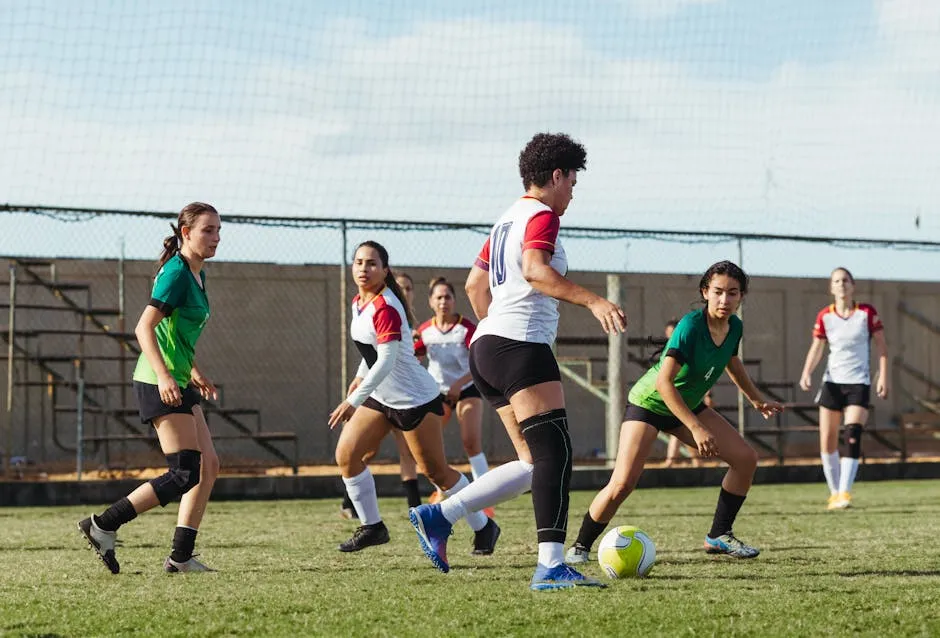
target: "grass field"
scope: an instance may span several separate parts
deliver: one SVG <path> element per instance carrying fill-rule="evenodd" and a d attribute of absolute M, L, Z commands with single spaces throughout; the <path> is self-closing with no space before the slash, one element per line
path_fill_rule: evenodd
<path fill-rule="evenodd" d="M 740 514 L 735 533 L 762 548 L 762 555 L 751 562 L 709 558 L 699 549 L 717 498 L 717 488 L 643 490 L 632 496 L 614 522 L 640 525 L 657 543 L 658 561 L 649 579 L 613 581 L 608 589 L 536 594 L 526 588 L 534 565 L 535 545 L 530 501 L 527 495 L 496 509 L 504 531 L 496 556 L 469 557 L 470 531 L 462 523 L 449 543 L 452 573 L 440 575 L 421 554 L 400 499 L 384 499 L 381 504 L 393 538 L 389 544 L 350 556 L 334 550 L 355 526 L 339 518 L 337 501 L 212 502 L 196 549 L 219 573 L 169 576 L 161 571 L 175 520 L 175 507 L 150 512 L 122 528 L 121 575 L 111 576 L 84 543 L 74 526 L 92 507 L 0 509 L 0 549 L 6 566 L 0 576 L 0 633 L 4 636 L 180 635 L 197 636 L 387 635 L 391 636 L 624 635 L 701 636 L 940 635 L 940 485 L 937 481 L 860 483 L 853 511 L 825 512 L 823 485 L 756 486 Z M 571 519 L 572 537 L 592 493 L 573 493 Z M 594 563 L 585 571 L 599 577 L 602 571 Z"/>

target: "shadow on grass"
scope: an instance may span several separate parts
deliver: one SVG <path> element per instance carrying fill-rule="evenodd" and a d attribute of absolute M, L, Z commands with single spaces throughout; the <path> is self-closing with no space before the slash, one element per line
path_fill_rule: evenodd
<path fill-rule="evenodd" d="M 940 577 L 940 570 L 864 570 L 866 571 L 844 572 L 839 572 L 838 575 L 842 577 L 848 578 L 874 576 L 883 577 L 895 576 L 908 577 Z"/>

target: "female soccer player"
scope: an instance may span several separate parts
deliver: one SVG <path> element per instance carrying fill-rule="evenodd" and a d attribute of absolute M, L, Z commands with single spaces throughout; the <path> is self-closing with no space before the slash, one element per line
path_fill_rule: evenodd
<path fill-rule="evenodd" d="M 669 439 L 664 467 L 672 467 L 680 458 L 680 447 L 682 443 L 680 439 L 673 437 Z M 677 319 L 671 319 L 666 324 L 664 330 L 664 334 L 667 340 L 671 337 L 678 323 Z M 693 467 L 698 467 L 700 462 L 696 451 L 690 453 L 691 455 L 691 463 Z M 703 399 L 704 406 L 712 407 L 713 402 L 709 391 Z M 659 350 L 650 358 L 654 366 L 661 356 L 663 350 Z"/>
<path fill-rule="evenodd" d="M 418 328 L 418 339 L 415 345 L 417 356 L 427 355 L 428 371 L 438 384 L 444 403 L 443 423 L 447 423 L 452 412 L 456 414 L 460 428 L 462 442 L 475 480 L 488 471 L 488 463 L 482 449 L 482 401 L 480 393 L 474 385 L 469 368 L 469 346 L 476 327 L 475 323 L 455 312 L 456 295 L 452 284 L 443 277 L 436 277 L 429 286 L 429 305 L 436 315 Z"/>
<path fill-rule="evenodd" d="M 829 356 L 822 383 L 816 401 L 819 405 L 820 449 L 824 472 L 830 491 L 828 510 L 843 509 L 851 507 L 851 492 L 858 467 L 861 450 L 861 437 L 868 415 L 870 396 L 870 342 L 874 341 L 878 353 L 879 368 L 875 393 L 884 400 L 889 392 L 888 352 L 882 324 L 873 306 L 854 302 L 855 280 L 847 268 L 838 267 L 831 273 L 830 290 L 835 302 L 818 312 L 813 331 L 813 341 L 807 354 L 800 381 L 801 388 L 806 392 L 812 387 L 812 373 L 820 361 L 827 341 L 829 345 Z M 838 435 L 844 415 L 846 456 L 839 460 Z"/>
<path fill-rule="evenodd" d="M 711 265 L 701 279 L 699 289 L 706 307 L 688 313 L 679 323 L 669 340 L 662 358 L 630 389 L 616 462 L 609 484 L 598 493 L 584 517 L 576 543 L 567 553 L 566 560 L 574 564 L 587 562 L 590 548 L 606 527 L 620 505 L 635 488 L 658 431 L 664 431 L 697 448 L 703 457 L 717 456 L 730 466 L 723 480 L 711 528 L 704 541 L 705 552 L 744 558 L 756 557 L 760 551 L 734 537 L 732 526 L 750 488 L 758 459 L 756 452 L 723 417 L 703 403 L 704 396 L 725 370 L 755 408 L 766 418 L 783 409 L 779 403 L 765 401 L 749 377 L 737 353 L 743 330 L 742 321 L 734 314 L 748 289 L 748 278 L 740 268 L 728 260 Z"/>
<path fill-rule="evenodd" d="M 219 463 L 200 403 L 201 398 L 216 398 L 216 388 L 196 365 L 194 348 L 210 314 L 205 285 L 204 261 L 214 256 L 220 240 L 220 215 L 210 204 L 193 202 L 182 209 L 172 235 L 166 238 L 150 301 L 139 319 L 135 332 L 142 351 L 133 376 L 141 421 L 155 428 L 168 465 L 166 473 L 145 483 L 98 515 L 79 521 L 78 528 L 111 572 L 117 574 L 120 568 L 115 555 L 116 533 L 119 527 L 158 505 L 163 506 L 176 499 L 181 499 L 171 553 L 164 563 L 164 570 L 171 573 L 213 571 L 193 557 L 193 551 L 197 532 L 219 469 Z"/>
<path fill-rule="evenodd" d="M 424 505 L 412 511 L 411 519 L 426 555 L 438 566 L 446 565 L 446 542 L 453 523 L 470 511 L 477 511 L 521 494 L 531 487 L 538 537 L 538 563 L 529 587 L 539 591 L 585 586 L 603 587 L 599 581 L 585 577 L 564 563 L 564 542 L 566 534 L 571 463 L 571 447 L 559 368 L 550 347 L 557 333 L 559 300 L 587 307 L 607 332 L 624 330 L 627 322 L 622 309 L 596 294 L 566 279 L 567 259 L 558 236 L 560 220 L 572 198 L 578 171 L 585 168 L 586 149 L 566 135 L 541 133 L 533 137 L 519 155 L 519 168 L 526 194 L 511 205 L 494 226 L 469 275 L 465 285 L 471 304 L 480 321 L 470 346 L 470 367 L 475 385 L 498 412 L 520 459 L 491 470 L 461 493 L 438 504 Z"/>
<path fill-rule="evenodd" d="M 410 449 L 425 475 L 449 496 L 455 494 L 469 484 L 467 478 L 448 465 L 445 457 L 440 419 L 443 413 L 442 402 L 435 382 L 414 356 L 412 334 L 401 291 L 390 269 L 387 250 L 378 243 L 369 240 L 357 246 L 351 269 L 359 291 L 352 304 L 351 336 L 363 358 L 357 377 L 362 379 L 329 415 L 330 427 L 346 422 L 337 445 L 336 456 L 348 492 L 362 524 L 352 537 L 339 546 L 340 551 L 350 552 L 389 542 L 388 531 L 379 513 L 374 480 L 364 459 L 394 427 L 401 430 Z M 499 534 L 499 526 L 477 510 L 468 517 L 468 522 L 476 534 L 474 546 L 485 546 L 491 554 Z"/>

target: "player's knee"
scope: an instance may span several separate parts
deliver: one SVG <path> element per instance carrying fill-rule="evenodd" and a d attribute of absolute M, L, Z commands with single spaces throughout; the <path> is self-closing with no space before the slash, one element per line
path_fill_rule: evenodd
<path fill-rule="evenodd" d="M 214 452 L 210 452 L 202 455 L 201 464 L 201 482 L 211 483 L 215 481 L 219 474 L 221 465 L 218 455 Z"/>
<path fill-rule="evenodd" d="M 757 467 L 759 458 L 755 449 L 749 445 L 746 445 L 744 449 L 736 455 L 736 459 L 729 465 L 733 465 L 739 471 L 753 474 Z"/>
<path fill-rule="evenodd" d="M 182 450 L 177 453 L 167 454 L 168 471 L 162 475 L 151 480 L 150 482 L 161 505 L 165 507 L 168 503 L 180 498 L 186 493 L 199 484 L 201 468 L 201 453 L 196 450 Z"/>
<path fill-rule="evenodd" d="M 632 473 L 622 477 L 612 478 L 608 486 L 608 495 L 612 502 L 619 506 L 634 490 L 639 480 L 640 472 Z"/>
<path fill-rule="evenodd" d="M 861 424 L 854 423 L 845 425 L 844 439 L 847 450 L 846 456 L 850 458 L 860 459 L 861 449 L 861 443 L 863 428 Z"/>

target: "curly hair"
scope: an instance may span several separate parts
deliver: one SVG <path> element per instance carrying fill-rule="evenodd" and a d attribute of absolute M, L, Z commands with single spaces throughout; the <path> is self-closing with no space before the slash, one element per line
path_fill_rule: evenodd
<path fill-rule="evenodd" d="M 532 138 L 521 152 L 519 158 L 519 170 L 526 191 L 532 186 L 542 187 L 549 182 L 555 169 L 561 169 L 566 173 L 585 169 L 586 163 L 586 151 L 583 145 L 576 141 L 566 134 L 538 133 Z"/>
<path fill-rule="evenodd" d="M 743 270 L 733 262 L 725 260 L 714 264 L 706 271 L 700 281 L 699 288 L 703 293 L 707 291 L 710 285 L 712 278 L 717 275 L 725 275 L 737 281 L 739 285 L 740 293 L 743 295 L 748 292 L 749 278 Z"/>

